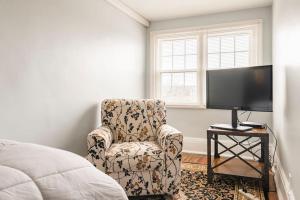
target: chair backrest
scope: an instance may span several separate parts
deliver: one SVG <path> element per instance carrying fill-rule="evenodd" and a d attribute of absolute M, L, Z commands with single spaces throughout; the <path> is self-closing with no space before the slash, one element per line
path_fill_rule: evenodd
<path fill-rule="evenodd" d="M 161 125 L 166 123 L 166 113 L 165 102 L 160 100 L 148 99 L 131 100 L 125 99 L 107 99 L 102 102 L 101 107 L 101 117 L 102 125 L 106 126 L 110 128 L 113 134 L 113 142 L 118 143 L 126 142 L 145 141 L 153 141 L 157 139 L 157 130 Z"/>

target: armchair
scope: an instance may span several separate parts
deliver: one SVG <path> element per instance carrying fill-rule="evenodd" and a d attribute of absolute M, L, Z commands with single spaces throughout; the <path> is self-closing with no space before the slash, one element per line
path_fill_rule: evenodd
<path fill-rule="evenodd" d="M 155 194 L 168 194 L 172 195 L 179 192 L 181 169 L 182 133 L 166 124 L 166 115 L 165 102 L 158 100 L 135 100 L 113 99 L 103 100 L 101 107 L 101 116 L 102 126 L 88 134 L 87 140 L 88 142 L 88 160 L 101 170 L 112 177 L 119 182 L 126 192 L 128 196 L 135 196 Z"/>

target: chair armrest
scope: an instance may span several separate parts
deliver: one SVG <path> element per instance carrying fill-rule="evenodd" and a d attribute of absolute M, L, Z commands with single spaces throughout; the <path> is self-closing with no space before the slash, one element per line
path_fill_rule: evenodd
<path fill-rule="evenodd" d="M 102 126 L 94 130 L 90 133 L 88 135 L 88 147 L 89 149 L 94 146 L 97 145 L 98 148 L 102 148 L 105 149 L 109 148 L 112 143 L 112 134 L 109 128 L 104 126 Z"/>
<path fill-rule="evenodd" d="M 172 127 L 168 125 L 162 125 L 158 130 L 157 134 L 158 138 L 158 142 L 161 146 L 163 149 L 165 153 L 165 170 L 166 178 L 165 183 L 166 183 L 165 187 L 167 193 L 173 195 L 178 193 L 180 188 L 181 172 L 181 160 L 182 144 L 183 136 L 181 132 Z"/>
<path fill-rule="evenodd" d="M 105 165 L 105 151 L 111 146 L 112 142 L 112 134 L 109 128 L 107 127 L 102 126 L 88 134 L 87 138 L 88 152 L 88 160 L 93 163 L 96 167 L 100 169 L 104 169 Z"/>
<path fill-rule="evenodd" d="M 173 159 L 181 156 L 182 146 L 183 142 L 183 136 L 181 132 L 174 128 L 166 124 L 163 125 L 159 127 L 157 134 L 158 138 L 158 142 L 161 146 L 167 155 L 168 158 Z"/>

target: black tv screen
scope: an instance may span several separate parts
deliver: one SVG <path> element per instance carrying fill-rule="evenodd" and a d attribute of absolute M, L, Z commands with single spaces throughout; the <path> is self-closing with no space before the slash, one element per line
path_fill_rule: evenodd
<path fill-rule="evenodd" d="M 235 109 L 249 111 L 253 111 L 272 112 L 272 66 L 271 65 L 267 66 L 262 66 L 242 68 L 225 69 L 217 70 L 208 70 L 206 76 L 206 80 L 207 94 L 206 92 L 207 100 L 207 108 L 216 109 L 228 109 L 230 110 Z"/>

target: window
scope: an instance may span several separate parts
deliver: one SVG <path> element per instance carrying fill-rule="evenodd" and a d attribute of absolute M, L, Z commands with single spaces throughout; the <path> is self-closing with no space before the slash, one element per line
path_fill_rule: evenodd
<path fill-rule="evenodd" d="M 199 66 L 198 65 L 198 43 L 199 41 L 197 36 L 192 37 L 185 37 L 170 39 L 159 40 L 159 63 L 158 80 L 161 80 L 158 84 L 159 87 L 158 90 L 160 94 L 160 98 L 171 104 L 183 104 L 187 103 L 191 104 L 195 104 L 199 101 L 198 98 L 198 89 L 197 87 Z"/>
<path fill-rule="evenodd" d="M 211 69 L 215 70 L 219 69 L 252 66 L 260 64 L 259 60 L 261 57 L 260 53 L 261 35 L 261 20 L 256 20 L 251 22 L 227 25 L 223 25 L 219 27 L 209 28 L 200 28 L 189 31 L 190 30 L 155 32 L 151 32 L 151 56 L 150 91 L 151 98 L 159 98 L 165 100 L 168 106 L 185 107 L 205 107 L 205 69 Z"/>

